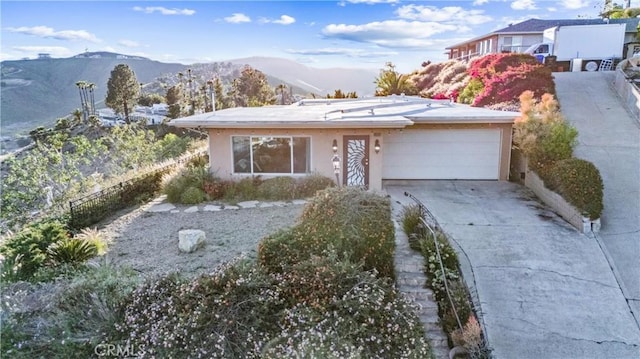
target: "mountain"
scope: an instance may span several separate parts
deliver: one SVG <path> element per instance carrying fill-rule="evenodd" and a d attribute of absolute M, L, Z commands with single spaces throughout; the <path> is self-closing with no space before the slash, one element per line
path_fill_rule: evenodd
<path fill-rule="evenodd" d="M 229 60 L 233 64 L 248 65 L 270 75 L 300 87 L 311 93 L 324 97 L 328 94 L 333 94 L 335 90 L 340 89 L 343 93 L 355 91 L 359 97 L 372 96 L 375 92 L 375 86 L 374 82 L 379 73 L 375 70 L 359 69 L 337 68 L 322 69 L 310 67 L 290 60 L 280 58 L 260 57 L 245 58 Z"/>
<path fill-rule="evenodd" d="M 138 80 L 143 83 L 151 82 L 163 74 L 177 73 L 186 69 L 186 65 L 174 63 L 164 63 L 143 58 L 103 52 L 99 53 L 87 53 L 68 58 L 48 58 L 29 60 L 5 61 L 1 62 L 1 100 L 0 115 L 3 137 L 11 136 L 19 132 L 28 131 L 38 126 L 53 125 L 56 118 L 63 117 L 81 107 L 78 89 L 75 83 L 80 80 L 96 84 L 95 95 L 97 107 L 104 106 L 108 80 L 114 67 L 119 64 L 127 64 L 135 73 Z"/>
<path fill-rule="evenodd" d="M 113 69 L 119 64 L 126 64 L 134 71 L 139 82 L 144 84 L 143 91 L 165 94 L 167 88 L 177 83 L 177 73 L 181 72 L 186 75 L 188 69 L 192 69 L 192 75 L 196 82 L 201 84 L 214 77 L 220 77 L 224 85 L 229 86 L 234 78 L 239 76 L 243 66 L 248 65 L 264 73 L 271 87 L 284 84 L 291 88 L 294 94 L 305 95 L 313 94 L 323 97 L 337 89 L 347 92 L 356 91 L 359 96 L 369 95 L 374 92 L 376 72 L 356 69 L 315 69 L 289 60 L 259 57 L 222 62 L 186 65 L 177 63 L 166 63 L 155 61 L 142 57 L 106 52 L 87 52 L 68 58 L 45 58 L 9 61 L 2 61 L 0 65 L 1 104 L 0 109 L 1 133 L 3 139 L 10 139 L 19 134 L 24 134 L 39 126 L 53 126 L 57 118 L 64 117 L 80 107 L 80 99 L 76 81 L 87 81 L 96 85 L 95 96 L 97 108 L 104 107 L 108 80 Z"/>

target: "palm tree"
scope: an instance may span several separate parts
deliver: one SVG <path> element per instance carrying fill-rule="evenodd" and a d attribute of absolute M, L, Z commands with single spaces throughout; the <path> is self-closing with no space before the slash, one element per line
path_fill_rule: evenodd
<path fill-rule="evenodd" d="M 280 99 L 281 105 L 284 105 L 285 103 L 285 95 L 286 85 L 281 83 L 275 88 L 280 91 L 281 98 Z"/>
<path fill-rule="evenodd" d="M 401 74 L 395 70 L 395 65 L 390 62 L 386 62 L 386 68 L 381 70 L 379 76 L 374 82 L 377 86 L 375 96 L 401 95 L 399 94 L 413 95 L 417 94 L 417 90 L 414 84 L 410 80 L 409 76 Z"/>

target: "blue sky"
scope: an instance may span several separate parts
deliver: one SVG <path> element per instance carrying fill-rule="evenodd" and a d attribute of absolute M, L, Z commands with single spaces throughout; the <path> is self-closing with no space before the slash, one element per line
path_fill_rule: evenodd
<path fill-rule="evenodd" d="M 301 1 L 132 1 L 12 1 L 0 0 L 1 45 L 0 60 L 31 58 L 42 52 L 50 53 L 52 57 L 68 57 L 86 51 L 109 51 L 142 56 L 165 62 L 195 63 L 227 60 L 252 56 L 263 56 L 287 58 L 318 68 L 335 67 L 382 68 L 386 62 L 393 62 L 400 71 L 408 72 L 419 67 L 424 60 L 440 61 L 445 59 L 444 47 L 532 17 L 552 19 L 584 17 L 596 17 L 603 0 L 481 0 L 455 1 L 363 0 Z M 632 6 L 640 6 L 640 0 L 632 0 Z"/>

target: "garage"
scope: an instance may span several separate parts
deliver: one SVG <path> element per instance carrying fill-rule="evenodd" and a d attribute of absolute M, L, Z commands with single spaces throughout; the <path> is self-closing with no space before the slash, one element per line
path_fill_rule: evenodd
<path fill-rule="evenodd" d="M 382 168 L 382 178 L 399 180 L 420 179 L 457 179 L 480 180 L 500 180 L 502 130 L 498 128 L 462 128 L 460 129 L 406 129 L 402 131 L 394 131 L 384 135 L 384 146 Z"/>

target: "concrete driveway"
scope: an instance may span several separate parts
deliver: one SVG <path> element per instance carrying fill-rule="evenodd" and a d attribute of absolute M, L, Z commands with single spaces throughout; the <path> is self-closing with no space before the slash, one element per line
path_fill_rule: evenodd
<path fill-rule="evenodd" d="M 640 326 L 640 120 L 628 113 L 612 87 L 614 72 L 594 72 L 592 73 L 560 73 L 554 74 L 558 99 L 564 116 L 579 130 L 578 143 L 575 149 L 575 156 L 591 161 L 599 168 L 604 184 L 604 211 L 601 219 L 603 228 L 596 236 L 603 246 L 630 306 L 635 314 L 636 320 Z"/>
<path fill-rule="evenodd" d="M 579 233 L 537 201 L 532 193 L 524 187 L 513 183 L 488 181 L 423 181 L 384 186 L 396 208 L 414 202 L 403 194 L 406 190 L 417 197 L 430 209 L 445 231 L 458 245 L 466 281 L 479 302 L 477 308 L 481 313 L 489 345 L 497 359 L 528 358 L 562 359 L 577 358 L 640 358 L 640 332 L 620 288 L 604 255 L 595 239 Z"/>

